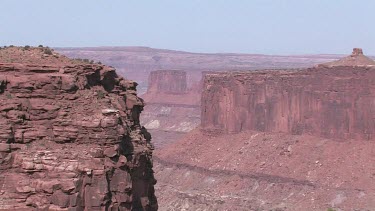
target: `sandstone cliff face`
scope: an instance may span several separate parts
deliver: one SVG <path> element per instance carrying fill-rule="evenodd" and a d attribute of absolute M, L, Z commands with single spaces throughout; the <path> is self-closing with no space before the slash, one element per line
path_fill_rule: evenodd
<path fill-rule="evenodd" d="M 179 105 L 183 105 L 187 106 L 192 105 L 198 106 L 200 103 L 200 92 L 202 87 L 201 82 L 195 81 L 191 88 L 187 88 L 188 81 L 187 78 L 187 74 L 185 71 L 167 70 L 161 70 L 159 71 L 154 71 L 150 73 L 148 82 L 149 86 L 147 91 L 142 97 L 146 102 L 148 104 L 160 104 Z"/>
<path fill-rule="evenodd" d="M 150 73 L 149 80 L 149 87 L 147 92 L 142 97 L 147 105 L 146 109 L 142 116 L 142 121 L 147 129 L 151 129 L 174 132 L 181 133 L 188 132 L 200 124 L 200 86 L 199 81 L 195 83 L 192 88 L 187 88 L 188 81 L 186 71 L 166 70 L 162 71 L 155 71 Z"/>
<path fill-rule="evenodd" d="M 136 83 L 118 76 L 113 68 L 100 65 L 80 64 L 61 65 L 9 64 L 1 63 L 0 68 L 0 210 L 88 210 L 157 210 L 157 203 L 154 193 L 154 185 L 156 181 L 153 176 L 151 135 L 139 124 L 139 117 L 143 107 L 143 102 L 136 94 Z"/>
<path fill-rule="evenodd" d="M 185 71 L 171 70 L 160 70 L 156 71 L 152 71 L 149 76 L 149 80 L 148 92 L 170 93 L 171 94 L 182 94 L 186 92 L 187 90 L 187 80 L 186 73 Z"/>
<path fill-rule="evenodd" d="M 208 74 L 205 79 L 202 97 L 202 128 L 207 129 L 218 129 L 230 132 L 238 132 L 246 130 L 277 132 L 284 132 L 294 134 L 308 134 L 331 138 L 373 139 L 375 131 L 374 113 L 375 82 L 375 68 L 368 65 L 360 65 L 356 59 L 353 66 L 345 62 L 349 59 L 344 59 L 345 66 L 340 66 L 342 60 L 335 64 L 323 65 L 313 68 L 296 71 L 265 71 L 219 74 Z M 362 61 L 363 55 L 360 55 Z"/>

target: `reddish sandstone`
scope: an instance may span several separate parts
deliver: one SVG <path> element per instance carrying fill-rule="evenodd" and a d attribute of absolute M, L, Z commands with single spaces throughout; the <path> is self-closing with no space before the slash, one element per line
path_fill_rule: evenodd
<path fill-rule="evenodd" d="M 137 97 L 136 83 L 118 76 L 113 68 L 101 65 L 74 61 L 54 53 L 45 54 L 43 48 L 24 49 L 12 47 L 0 51 L 0 210 L 105 210 L 157 210 L 157 203 L 154 193 L 155 180 L 152 169 L 152 146 L 150 142 L 150 135 L 139 123 L 139 117 L 143 107 L 143 100 Z"/>
<path fill-rule="evenodd" d="M 353 55 L 333 63 L 324 64 L 313 68 L 297 70 L 264 71 L 208 74 L 205 78 L 204 89 L 202 96 L 202 128 L 207 129 L 219 129 L 228 132 L 238 132 L 248 130 L 252 130 L 268 132 L 284 132 L 292 134 L 307 134 L 331 138 L 374 139 L 375 125 L 373 120 L 375 116 L 374 108 L 375 86 L 375 68 L 371 65 L 375 62 L 361 54 L 360 50 L 355 49 Z"/>
<path fill-rule="evenodd" d="M 187 88 L 188 81 L 186 71 L 168 70 L 163 70 L 161 71 L 155 71 L 150 73 L 148 92 L 141 96 L 144 99 L 147 106 L 142 116 L 142 121 L 146 128 L 162 131 L 168 131 L 181 133 L 182 132 L 188 132 L 200 124 L 200 89 L 201 87 L 199 83 L 195 84 L 192 88 Z"/>

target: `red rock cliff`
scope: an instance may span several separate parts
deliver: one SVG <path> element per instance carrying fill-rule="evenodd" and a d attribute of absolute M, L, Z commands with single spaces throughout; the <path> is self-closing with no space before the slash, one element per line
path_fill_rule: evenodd
<path fill-rule="evenodd" d="M 355 50 L 352 56 L 343 59 L 337 62 L 317 66 L 313 68 L 296 71 L 265 71 L 213 74 L 206 74 L 202 99 L 202 128 L 207 129 L 219 129 L 228 132 L 237 132 L 248 130 L 283 132 L 294 134 L 308 134 L 330 138 L 374 139 L 375 127 L 375 109 L 375 90 L 375 69 L 373 61 L 362 55 L 361 51 Z"/>
<path fill-rule="evenodd" d="M 37 58 L 50 58 L 53 62 L 46 62 L 47 65 L 33 63 L 0 63 L 0 210 L 153 210 L 157 210 L 157 203 L 154 193 L 155 180 L 153 174 L 151 157 L 153 148 L 150 143 L 151 136 L 139 123 L 139 117 L 143 107 L 143 102 L 136 94 L 136 83 L 118 76 L 113 68 L 92 64 L 79 64 L 58 55 L 42 54 Z M 15 49 L 8 52 L 21 52 L 17 59 L 29 51 L 31 55 L 39 54 L 39 49 L 23 50 Z"/>
<path fill-rule="evenodd" d="M 142 120 L 146 128 L 166 131 L 185 132 L 189 131 L 196 127 L 200 122 L 200 90 L 201 84 L 197 81 L 193 84 L 193 80 L 190 75 L 189 83 L 193 85 L 190 89 L 187 88 L 188 80 L 187 75 L 185 71 L 167 70 L 163 70 L 161 71 L 154 71 L 150 73 L 149 80 L 149 87 L 147 92 L 142 97 L 147 105 Z"/>
<path fill-rule="evenodd" d="M 170 94 L 182 94 L 186 92 L 187 90 L 187 78 L 186 73 L 185 71 L 171 70 L 159 70 L 157 71 L 153 71 L 150 73 L 148 83 L 149 83 L 147 92 L 172 93 Z"/>

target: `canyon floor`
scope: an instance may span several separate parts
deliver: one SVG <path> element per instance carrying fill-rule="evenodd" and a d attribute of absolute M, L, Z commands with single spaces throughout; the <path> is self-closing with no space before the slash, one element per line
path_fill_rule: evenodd
<path fill-rule="evenodd" d="M 309 136 L 289 135 L 274 133 L 263 133 L 252 131 L 235 134 L 222 134 L 217 131 L 207 132 L 197 128 L 178 141 L 156 148 L 154 156 L 154 168 L 158 182 L 156 186 L 156 192 L 160 205 L 160 210 L 326 210 L 330 208 L 337 210 L 372 210 L 375 206 L 375 168 L 374 159 L 375 152 L 374 143 L 353 140 L 336 141 Z"/>

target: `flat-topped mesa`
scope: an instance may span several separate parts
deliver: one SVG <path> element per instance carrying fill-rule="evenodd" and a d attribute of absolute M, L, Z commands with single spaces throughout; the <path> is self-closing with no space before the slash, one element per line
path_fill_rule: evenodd
<path fill-rule="evenodd" d="M 292 70 L 266 71 L 253 71 L 233 73 L 226 73 L 206 74 L 202 96 L 202 128 L 207 130 L 216 129 L 230 133 L 235 133 L 247 130 L 252 130 L 268 132 L 282 132 L 292 134 L 306 134 L 336 139 L 375 139 L 375 125 L 374 121 L 375 93 L 375 68 L 371 65 L 341 65 L 343 60 L 338 60 L 339 65 L 320 65 L 315 67 L 296 71 Z M 362 57 L 359 50 L 355 50 L 356 57 Z"/>
<path fill-rule="evenodd" d="M 339 60 L 322 64 L 316 66 L 334 67 L 341 66 L 375 66 L 375 61 L 368 57 L 363 54 L 363 50 L 360 48 L 353 48 L 353 50 L 352 54 Z"/>
<path fill-rule="evenodd" d="M 148 84 L 148 88 L 147 92 L 159 93 L 178 94 L 182 94 L 186 93 L 187 89 L 187 75 L 185 71 L 175 70 L 160 70 L 156 71 L 152 71 L 149 76 Z"/>
<path fill-rule="evenodd" d="M 151 72 L 149 76 L 149 85 L 148 90 L 145 94 L 141 96 L 144 100 L 147 106 L 142 116 L 142 121 L 146 128 L 168 131 L 181 132 L 186 132 L 191 130 L 200 124 L 200 92 L 201 84 L 197 83 L 193 84 L 192 88 L 187 88 L 188 81 L 187 80 L 187 74 L 185 71 L 171 70 L 160 70 Z"/>
<path fill-rule="evenodd" d="M 351 56 L 363 55 L 363 52 L 362 48 L 353 48 L 353 51 Z"/>
<path fill-rule="evenodd" d="M 80 60 L 71 60 L 55 53 L 46 55 L 41 48 L 19 48 L 0 49 L 0 193 L 1 197 L 0 210 L 141 210 L 157 210 L 157 203 L 154 193 L 154 179 L 151 160 L 153 147 L 150 142 L 151 136 L 139 123 L 139 117 L 143 107 L 143 100 L 137 96 L 136 83 L 118 76 L 114 68 L 102 65 L 85 63 Z"/>

